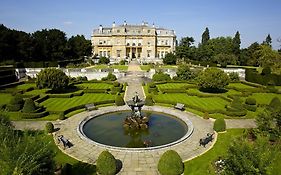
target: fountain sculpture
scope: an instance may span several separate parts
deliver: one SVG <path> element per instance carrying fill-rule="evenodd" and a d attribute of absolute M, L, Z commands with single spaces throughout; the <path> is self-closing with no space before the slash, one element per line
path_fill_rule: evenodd
<path fill-rule="evenodd" d="M 127 101 L 127 105 L 131 108 L 131 115 L 127 116 L 124 121 L 124 123 L 123 125 L 125 129 L 131 129 L 135 130 L 142 129 L 148 129 L 149 125 L 148 126 L 149 119 L 147 116 L 143 116 L 141 113 L 141 109 L 144 105 L 144 101 L 141 100 L 136 91 L 134 98 L 133 96 L 132 100 Z"/>

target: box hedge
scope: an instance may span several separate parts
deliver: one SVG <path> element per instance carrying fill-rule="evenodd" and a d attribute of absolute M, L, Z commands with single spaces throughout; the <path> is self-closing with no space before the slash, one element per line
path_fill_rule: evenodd
<path fill-rule="evenodd" d="M 158 171 L 159 171 L 161 175 L 179 175 L 183 173 L 184 169 L 184 165 L 181 158 L 177 152 L 173 150 L 168 150 L 161 156 L 159 161 L 158 164 Z"/>
<path fill-rule="evenodd" d="M 115 158 L 111 153 L 107 151 L 102 151 L 104 152 L 101 152 L 97 159 L 96 164 L 97 172 L 101 175 L 112 175 L 116 174 L 117 170 L 117 166 L 116 162 L 117 162 Z"/>
<path fill-rule="evenodd" d="M 215 120 L 213 129 L 217 132 L 222 132 L 226 130 L 226 124 L 224 119 L 223 118 L 219 118 Z"/>

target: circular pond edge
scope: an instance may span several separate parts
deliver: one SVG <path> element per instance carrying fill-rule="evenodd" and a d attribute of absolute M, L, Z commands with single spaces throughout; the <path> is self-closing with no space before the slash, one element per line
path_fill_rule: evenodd
<path fill-rule="evenodd" d="M 145 105 L 142 109 L 142 110 L 156 112 L 166 114 L 166 115 L 174 117 L 181 120 L 181 121 L 187 125 L 188 129 L 188 130 L 184 136 L 177 140 L 173 142 L 166 144 L 152 147 L 138 148 L 117 147 L 99 143 L 89 138 L 84 134 L 83 129 L 85 123 L 94 118 L 104 114 L 116 112 L 121 112 L 125 110 L 124 107 L 119 107 L 113 108 L 106 110 L 99 110 L 91 111 L 88 116 L 84 118 L 80 121 L 78 126 L 77 129 L 78 134 L 80 138 L 92 144 L 103 147 L 107 149 L 114 150 L 138 151 L 153 150 L 161 149 L 162 148 L 166 148 L 180 143 L 190 137 L 194 130 L 194 128 L 192 122 L 188 119 L 188 115 L 185 113 L 181 111 L 175 110 L 168 110 L 164 108 L 158 108 L 146 106 Z M 129 106 L 128 109 L 130 109 Z"/>

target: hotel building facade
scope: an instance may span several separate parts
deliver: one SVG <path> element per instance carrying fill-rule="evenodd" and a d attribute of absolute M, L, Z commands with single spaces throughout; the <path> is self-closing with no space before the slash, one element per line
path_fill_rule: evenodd
<path fill-rule="evenodd" d="M 92 49 L 93 55 L 100 57 L 109 57 L 111 62 L 118 62 L 122 60 L 130 61 L 135 59 L 142 63 L 157 62 L 162 62 L 162 58 L 164 58 L 167 53 L 175 51 L 176 43 L 176 36 L 174 30 L 170 30 L 162 28 L 158 28 L 153 25 L 149 26 L 146 22 L 139 25 L 129 25 L 125 22 L 121 25 L 112 24 L 112 27 L 104 27 L 100 24 L 99 28 L 93 30 L 93 33 L 91 39 L 93 50 Z"/>

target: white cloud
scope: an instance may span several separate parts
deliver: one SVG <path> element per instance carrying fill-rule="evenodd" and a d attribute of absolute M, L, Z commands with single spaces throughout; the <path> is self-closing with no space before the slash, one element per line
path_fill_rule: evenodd
<path fill-rule="evenodd" d="M 72 25 L 74 23 L 70 21 L 64 21 L 63 24 L 66 25 Z"/>

